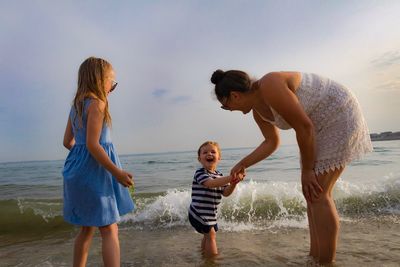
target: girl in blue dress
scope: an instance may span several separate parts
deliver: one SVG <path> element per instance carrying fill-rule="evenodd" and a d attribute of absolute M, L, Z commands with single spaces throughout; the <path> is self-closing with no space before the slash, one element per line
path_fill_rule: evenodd
<path fill-rule="evenodd" d="M 78 87 L 68 119 L 63 142 L 64 146 L 70 150 L 63 169 L 64 185 L 64 219 L 72 224 L 81 226 L 81 230 L 76 238 L 74 248 L 74 266 L 85 266 L 91 241 L 96 227 L 98 227 L 102 238 L 102 253 L 105 266 L 120 266 L 120 253 L 117 222 L 121 216 L 133 210 L 134 205 L 127 188 L 133 185 L 133 175 L 123 170 L 110 137 L 111 118 L 109 113 L 107 97 L 116 87 L 115 76 L 112 66 L 105 59 L 90 57 L 81 64 L 78 75 Z"/>

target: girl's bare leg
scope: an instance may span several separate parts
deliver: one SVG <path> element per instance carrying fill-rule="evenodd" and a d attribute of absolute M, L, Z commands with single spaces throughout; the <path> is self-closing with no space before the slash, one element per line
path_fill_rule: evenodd
<path fill-rule="evenodd" d="M 102 237 L 102 251 L 104 266 L 107 267 L 120 267 L 120 250 L 118 234 L 118 225 L 115 223 L 110 225 L 99 227 L 100 232 Z"/>
<path fill-rule="evenodd" d="M 77 236 L 75 240 L 74 248 L 73 265 L 75 267 L 84 267 L 86 264 L 89 250 L 94 233 L 95 229 L 95 227 L 86 226 L 82 226 L 80 232 Z"/>

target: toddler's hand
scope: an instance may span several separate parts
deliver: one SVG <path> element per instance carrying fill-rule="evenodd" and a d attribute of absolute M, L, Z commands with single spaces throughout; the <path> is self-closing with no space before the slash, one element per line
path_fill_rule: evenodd
<path fill-rule="evenodd" d="M 118 174 L 115 176 L 118 182 L 123 185 L 123 186 L 128 187 L 133 185 L 133 175 L 130 173 L 123 170 L 120 170 Z"/>

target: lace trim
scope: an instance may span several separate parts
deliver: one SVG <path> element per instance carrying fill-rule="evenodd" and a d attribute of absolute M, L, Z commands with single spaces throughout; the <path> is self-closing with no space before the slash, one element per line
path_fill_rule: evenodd
<path fill-rule="evenodd" d="M 351 154 L 347 156 L 349 157 L 338 159 L 338 158 L 319 160 L 318 159 L 315 163 L 314 171 L 317 175 L 327 173 L 331 171 L 335 171 L 337 169 L 343 168 L 350 163 L 355 160 L 357 160 L 361 159 L 363 155 L 367 153 L 372 151 L 372 145 L 370 146 L 365 146 L 362 150 L 358 150 L 358 154 Z"/>

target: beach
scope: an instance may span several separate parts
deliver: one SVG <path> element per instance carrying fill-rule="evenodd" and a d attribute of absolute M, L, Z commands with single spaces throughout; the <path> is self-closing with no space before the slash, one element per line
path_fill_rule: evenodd
<path fill-rule="evenodd" d="M 121 161 L 125 169 L 134 173 L 136 186 L 134 198 L 136 205 L 135 211 L 124 216 L 119 224 L 122 266 L 315 266 L 307 255 L 309 242 L 305 204 L 301 191 L 299 179 L 299 161 L 297 145 L 287 145 L 280 148 L 273 156 L 250 169 L 244 182 L 240 183 L 234 193 L 222 201 L 218 218 L 219 230 L 217 236 L 219 256 L 212 260 L 205 260 L 200 253 L 201 236 L 191 228 L 187 218 L 187 209 L 190 202 L 191 182 L 198 164 L 195 151 L 166 153 L 121 155 Z M 335 266 L 399 266 L 400 256 L 400 141 L 395 141 L 373 142 L 374 151 L 361 160 L 353 162 L 343 173 L 333 192 L 341 220 L 341 226 Z M 0 163 L 0 266 L 71 266 L 73 243 L 79 228 L 66 224 L 62 218 L 62 171 L 63 160 L 47 161 Z M 221 171 L 226 174 L 237 160 L 251 151 L 251 148 L 222 149 Z M 89 255 L 87 266 L 102 266 L 101 240 L 97 231 Z"/>

